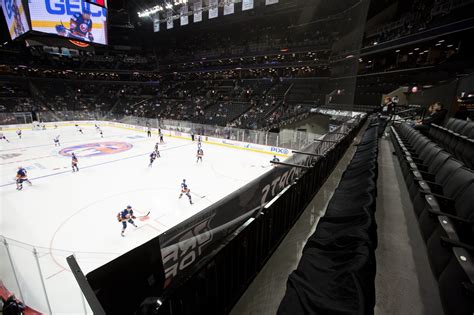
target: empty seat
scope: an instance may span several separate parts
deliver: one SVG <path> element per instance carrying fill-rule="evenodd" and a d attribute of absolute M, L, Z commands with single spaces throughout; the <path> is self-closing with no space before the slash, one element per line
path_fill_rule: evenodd
<path fill-rule="evenodd" d="M 450 248 L 446 246 L 446 242 L 442 239 L 450 238 L 443 227 L 443 222 L 448 222 L 451 228 L 455 229 L 456 242 L 460 242 L 470 246 L 474 246 L 474 235 L 473 231 L 474 219 L 474 183 L 471 182 L 467 188 L 456 198 L 456 201 L 449 201 L 445 202 L 436 209 L 438 207 L 431 207 L 428 211 L 438 222 L 427 243 L 427 248 L 433 273 L 437 278 L 449 261 L 452 255 Z M 439 217 L 444 215 L 449 219 L 444 219 Z M 425 219 L 423 224 L 427 224 L 427 219 Z"/>
<path fill-rule="evenodd" d="M 463 264 L 466 269 L 472 268 L 473 264 L 472 257 L 468 252 L 458 254 L 458 257 L 453 257 L 441 275 L 438 282 L 440 295 L 445 314 L 468 315 L 472 315 L 474 308 L 474 289 L 472 275 L 468 275 L 463 267 Z M 470 271 L 472 274 L 472 269 Z"/>
<path fill-rule="evenodd" d="M 455 215 L 458 212 L 465 214 L 467 212 L 471 209 L 474 215 L 474 209 L 473 205 L 474 199 L 474 186 L 474 173 L 468 169 L 464 168 L 459 168 L 454 173 L 447 181 L 442 190 L 444 194 L 440 195 L 435 193 L 429 195 L 434 197 L 436 203 L 432 203 L 440 207 L 439 211 Z M 432 208 L 429 203 L 425 203 L 425 207 L 420 214 L 419 219 L 420 229 L 423 237 L 426 241 L 430 237 L 435 228 L 440 225 L 437 219 L 438 215 L 430 211 Z M 471 189 L 468 188 L 472 185 Z"/>

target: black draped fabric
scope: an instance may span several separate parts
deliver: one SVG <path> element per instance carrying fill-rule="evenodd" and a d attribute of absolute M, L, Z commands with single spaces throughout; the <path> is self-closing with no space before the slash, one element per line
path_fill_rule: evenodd
<path fill-rule="evenodd" d="M 375 256 L 375 249 L 377 245 L 376 226 L 374 218 L 375 207 L 377 171 L 378 137 L 376 119 L 372 119 L 372 123 L 366 131 L 350 164 L 342 176 L 341 181 L 327 207 L 325 216 L 321 218 L 315 232 L 308 240 L 303 250 L 303 254 L 297 268 L 288 278 L 286 293 L 279 307 L 278 314 L 373 314 L 373 309 L 375 305 L 375 275 L 376 271 Z"/>

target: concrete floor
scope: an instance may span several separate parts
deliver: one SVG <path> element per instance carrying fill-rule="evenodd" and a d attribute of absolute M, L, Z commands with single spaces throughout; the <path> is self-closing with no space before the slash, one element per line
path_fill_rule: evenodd
<path fill-rule="evenodd" d="M 413 208 L 397 158 L 393 154 L 393 146 L 389 140 L 383 139 L 380 142 L 378 190 L 376 219 L 378 226 L 379 245 L 376 251 L 377 267 L 376 284 L 376 301 L 375 314 L 428 314 L 432 315 L 443 314 L 438 291 L 438 285 L 431 272 L 426 251 L 426 247 L 420 233 L 417 219 L 414 213 Z"/>
<path fill-rule="evenodd" d="M 398 162 L 392 154 L 393 148 L 388 140 L 382 139 L 380 144 L 378 192 L 376 219 L 378 226 L 379 247 L 376 252 L 377 261 L 376 300 L 375 314 L 428 314 L 432 315 L 443 314 L 436 282 L 431 273 L 424 243 L 419 232 L 418 225 Z M 320 218 L 324 213 L 343 172 L 352 158 L 355 148 L 351 146 L 334 171 L 275 252 L 231 311 L 231 315 L 249 314 L 256 315 L 275 314 L 285 293 L 288 276 L 297 266 L 307 239 L 314 231 Z"/>

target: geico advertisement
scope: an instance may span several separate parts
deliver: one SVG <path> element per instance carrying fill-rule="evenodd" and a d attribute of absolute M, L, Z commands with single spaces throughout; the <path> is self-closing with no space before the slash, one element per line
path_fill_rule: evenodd
<path fill-rule="evenodd" d="M 29 0 L 29 7 L 32 29 L 37 31 L 55 34 L 77 40 L 103 44 L 107 44 L 107 34 L 106 25 L 107 12 L 105 8 L 90 4 L 82 0 Z"/>
<path fill-rule="evenodd" d="M 29 27 L 25 13 L 24 7 L 21 0 L 2 0 L 1 3 L 2 9 L 8 28 L 11 38 L 14 39 L 19 36 L 28 31 L 29 31 Z"/>

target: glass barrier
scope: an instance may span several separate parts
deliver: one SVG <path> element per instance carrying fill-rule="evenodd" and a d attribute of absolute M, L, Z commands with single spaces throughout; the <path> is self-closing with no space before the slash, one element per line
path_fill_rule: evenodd
<path fill-rule="evenodd" d="M 0 236 L 0 280 L 4 287 L 28 306 L 42 313 L 49 314 L 93 314 L 90 309 L 79 287 L 66 262 L 66 257 L 74 255 L 85 274 L 121 255 L 108 252 L 79 252 L 34 246 L 15 240 Z M 280 147 L 296 150 L 301 150 L 311 144 L 316 154 L 322 154 L 333 146 L 334 142 L 314 141 L 318 139 L 336 141 L 340 140 L 354 125 L 359 123 L 361 116 L 354 117 L 326 135 L 321 135 L 298 131 L 287 131 L 280 133 L 274 133 L 263 131 L 211 126 L 182 121 L 150 119 L 141 117 L 112 115 L 102 113 L 70 112 L 41 113 L 41 121 L 45 122 L 81 120 L 102 120 L 113 121 L 136 125 L 170 129 L 196 133 L 251 143 Z"/>
<path fill-rule="evenodd" d="M 84 272 L 88 272 L 101 265 L 119 256 L 119 253 L 75 252 L 34 246 L 0 236 L 0 280 L 4 287 L 29 307 L 44 314 L 93 314 L 66 262 L 66 257 L 71 255 L 75 256 Z"/>
<path fill-rule="evenodd" d="M 139 126 L 164 129 L 208 136 L 256 144 L 285 148 L 295 150 L 300 150 L 313 141 L 323 136 L 323 134 L 318 134 L 293 130 L 284 130 L 278 133 L 271 132 L 263 130 L 254 130 L 208 125 L 184 121 L 165 119 L 139 117 L 126 115 L 115 114 L 107 112 L 67 111 L 58 111 L 54 112 L 42 112 L 38 113 L 39 122 L 74 121 L 87 120 L 110 121 Z M 332 110 L 325 114 L 338 118 L 338 121 L 341 125 L 355 117 L 360 117 L 361 113 L 335 110 Z M 13 124 L 29 122 L 23 119 L 13 121 L 13 117 L 9 122 Z"/>

